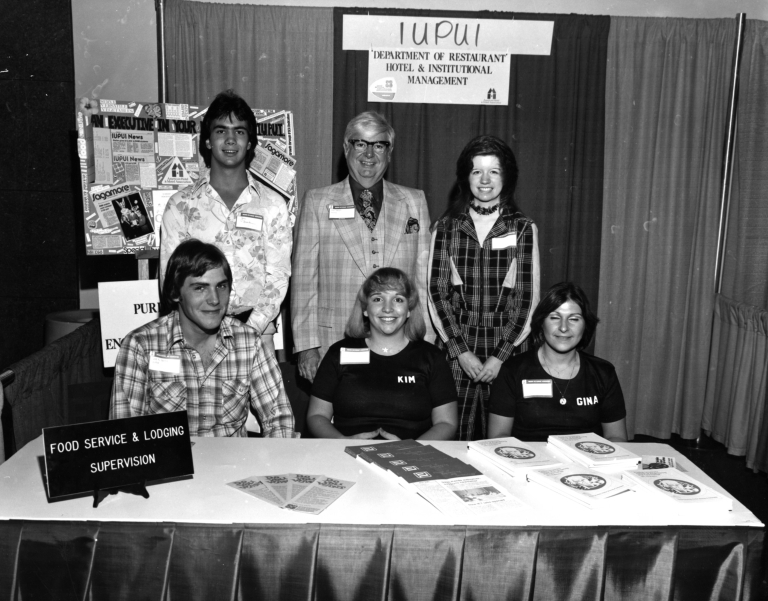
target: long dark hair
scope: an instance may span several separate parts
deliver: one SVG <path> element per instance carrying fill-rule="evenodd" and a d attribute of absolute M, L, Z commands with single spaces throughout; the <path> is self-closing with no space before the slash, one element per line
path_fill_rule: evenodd
<path fill-rule="evenodd" d="M 503 182 L 499 205 L 499 211 L 507 214 L 519 211 L 514 199 L 514 195 L 518 179 L 518 168 L 514 153 L 506 143 L 498 137 L 490 135 L 481 135 L 469 141 L 462 151 L 456 163 L 456 182 L 452 190 L 448 208 L 440 218 L 455 218 L 466 210 L 473 198 L 469 183 L 469 175 L 474 167 L 473 160 L 476 156 L 493 156 L 497 158 L 501 167 Z"/>

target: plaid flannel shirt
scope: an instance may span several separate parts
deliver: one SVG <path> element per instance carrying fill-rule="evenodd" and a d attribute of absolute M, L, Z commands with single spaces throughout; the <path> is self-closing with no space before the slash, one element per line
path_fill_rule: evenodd
<path fill-rule="evenodd" d="M 232 270 L 233 282 L 228 313 L 237 314 L 253 308 L 247 323 L 261 334 L 279 313 L 280 306 L 286 294 L 291 271 L 292 228 L 290 215 L 285 201 L 280 195 L 258 182 L 247 172 L 249 184 L 230 210 L 209 182 L 209 176 L 206 170 L 195 184 L 176 193 L 170 198 L 163 214 L 160 250 L 160 282 L 162 283 L 169 258 L 180 242 L 191 237 L 218 247 L 226 257 Z M 237 226 L 238 217 L 244 213 L 262 216 L 261 231 Z"/>
<path fill-rule="evenodd" d="M 177 311 L 155 320 L 133 331 L 123 339 L 116 363 L 109 418 L 114 419 L 182 410 L 188 411 L 190 436 L 246 436 L 245 424 L 248 414 L 249 402 L 258 417 L 264 437 L 294 437 L 294 418 L 283 385 L 280 369 L 273 355 L 264 352 L 258 333 L 253 329 L 228 316 L 222 321 L 211 363 L 204 367 L 199 353 L 184 341 Z M 169 354 L 180 357 L 181 370 L 178 374 L 149 369 L 150 356 L 155 353 Z"/>
<path fill-rule="evenodd" d="M 453 219 L 444 218 L 437 223 L 433 236 L 431 256 L 430 293 L 430 310 L 438 332 L 445 343 L 452 359 L 470 349 L 461 328 L 500 328 L 501 335 L 492 354 L 503 362 L 512 354 L 514 347 L 524 341 L 530 331 L 530 322 L 533 311 L 539 300 L 539 263 L 537 230 L 534 222 L 520 213 L 502 215 L 496 222 L 480 247 L 472 218 L 466 212 Z M 493 251 L 493 238 L 513 237 L 514 243 Z"/>

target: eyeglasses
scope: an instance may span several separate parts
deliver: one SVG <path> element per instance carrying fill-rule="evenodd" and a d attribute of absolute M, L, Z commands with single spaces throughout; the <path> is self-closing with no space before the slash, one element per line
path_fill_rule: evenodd
<path fill-rule="evenodd" d="M 392 144 L 388 141 L 376 141 L 372 142 L 362 139 L 349 139 L 348 141 L 353 147 L 357 151 L 362 153 L 367 151 L 368 147 L 371 146 L 376 154 L 383 154 Z"/>

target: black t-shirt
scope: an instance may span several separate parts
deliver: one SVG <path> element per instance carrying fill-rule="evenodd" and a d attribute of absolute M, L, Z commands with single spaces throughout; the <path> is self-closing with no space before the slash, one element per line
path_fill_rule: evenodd
<path fill-rule="evenodd" d="M 493 385 L 490 400 L 490 412 L 501 416 L 514 418 L 512 435 L 522 440 L 533 441 L 546 440 L 549 435 L 570 434 L 592 432 L 602 435 L 602 423 L 612 423 L 627 416 L 622 391 L 613 366 L 609 362 L 579 351 L 580 367 L 578 374 L 571 380 L 555 379 L 545 371 L 538 358 L 537 349 L 515 356 L 505 363 Z M 561 404 L 561 398 L 565 398 L 565 404 Z"/>
<path fill-rule="evenodd" d="M 392 356 L 379 355 L 370 350 L 370 363 L 363 365 L 340 365 L 340 348 L 366 348 L 365 339 L 346 338 L 331 346 L 320 364 L 312 385 L 312 395 L 333 404 L 335 427 L 346 436 L 381 428 L 404 439 L 416 438 L 432 427 L 431 412 L 433 408 L 458 400 L 455 386 L 444 352 L 424 341 L 410 341 L 404 349 Z"/>

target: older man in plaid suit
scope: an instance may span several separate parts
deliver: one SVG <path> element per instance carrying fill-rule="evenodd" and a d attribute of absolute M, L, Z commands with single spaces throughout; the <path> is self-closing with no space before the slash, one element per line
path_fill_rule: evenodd
<path fill-rule="evenodd" d="M 343 181 L 327 187 L 308 191 L 301 204 L 296 227 L 292 267 L 291 305 L 293 338 L 301 375 L 312 381 L 322 357 L 330 345 L 341 339 L 357 293 L 367 276 L 380 267 L 391 266 L 403 270 L 414 281 L 425 308 L 429 248 L 430 243 L 428 206 L 422 191 L 390 183 L 383 179 L 392 154 L 395 135 L 393 129 L 381 114 L 365 111 L 353 118 L 347 126 L 344 138 L 344 151 L 350 175 Z M 428 327 L 427 339 L 434 340 L 434 332 Z M 430 323 L 425 310 L 425 322 Z"/>

